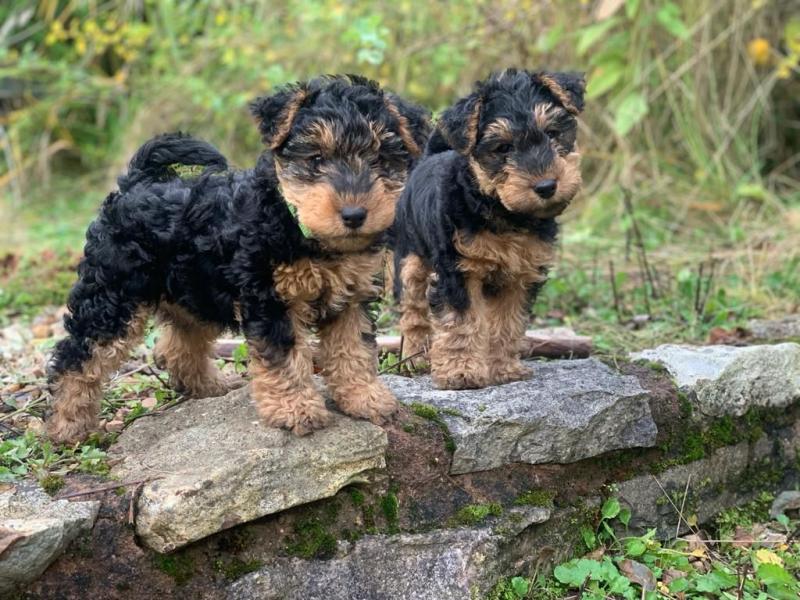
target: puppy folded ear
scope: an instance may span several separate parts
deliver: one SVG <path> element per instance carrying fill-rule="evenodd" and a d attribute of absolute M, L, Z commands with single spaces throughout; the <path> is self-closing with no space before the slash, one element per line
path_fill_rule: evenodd
<path fill-rule="evenodd" d="M 411 156 L 415 158 L 419 157 L 431 133 L 430 111 L 391 93 L 384 93 L 384 100 L 387 110 L 392 116 L 396 122 L 397 132 Z"/>
<path fill-rule="evenodd" d="M 576 115 L 583 111 L 584 107 L 584 95 L 586 87 L 586 81 L 583 73 L 573 72 L 561 72 L 555 73 L 543 72 L 534 76 L 548 89 L 565 108 L 569 112 Z"/>
<path fill-rule="evenodd" d="M 476 145 L 482 102 L 479 93 L 474 93 L 469 96 L 460 100 L 443 112 L 439 119 L 437 128 L 451 148 L 464 155 L 469 155 Z"/>
<path fill-rule="evenodd" d="M 259 97 L 250 103 L 250 110 L 257 120 L 264 144 L 271 150 L 278 148 L 286 139 L 299 110 L 308 96 L 308 89 L 303 83 L 284 87 L 274 95 Z"/>

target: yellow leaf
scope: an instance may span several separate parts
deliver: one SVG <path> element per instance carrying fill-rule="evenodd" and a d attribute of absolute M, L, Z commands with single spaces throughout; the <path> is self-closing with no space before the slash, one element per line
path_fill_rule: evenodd
<path fill-rule="evenodd" d="M 774 564 L 779 566 L 783 566 L 783 560 L 776 554 L 769 550 L 765 549 L 760 549 L 755 552 L 756 559 L 759 563 L 764 564 Z"/>
<path fill-rule="evenodd" d="M 686 520 L 687 524 L 691 527 L 696 527 L 698 523 L 698 518 L 696 514 L 693 514 L 687 517 Z"/>
<path fill-rule="evenodd" d="M 700 547 L 701 548 L 695 548 L 695 549 L 691 551 L 690 555 L 699 558 L 704 558 L 706 557 L 706 553 L 704 548 Z"/>
<path fill-rule="evenodd" d="M 748 53 L 753 63 L 758 66 L 764 66 L 769 64 L 771 55 L 771 47 L 769 41 L 764 38 L 754 38 L 748 43 L 747 48 Z"/>

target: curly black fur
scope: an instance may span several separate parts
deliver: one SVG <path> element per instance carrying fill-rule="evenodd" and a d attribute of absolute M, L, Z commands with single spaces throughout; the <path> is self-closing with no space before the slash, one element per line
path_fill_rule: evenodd
<path fill-rule="evenodd" d="M 166 301 L 183 307 L 198 319 L 233 329 L 238 327 L 235 304 L 241 311 L 241 326 L 248 339 L 256 340 L 265 357 L 283 357 L 295 341 L 286 306 L 274 289 L 273 268 L 306 257 L 336 257 L 336 252 L 303 235 L 278 186 L 275 159 L 291 164 L 299 160 L 295 140 L 308 121 L 323 118 L 352 133 L 338 144 L 357 146 L 367 122 L 382 122 L 390 132 L 398 129 L 397 119 L 386 109 L 386 97 L 391 98 L 422 147 L 429 131 L 426 111 L 380 89 L 377 84 L 357 76 L 326 77 L 288 87 L 269 97 L 259 99 L 251 105 L 266 139 L 281 121 L 280 115 L 298 88 L 306 91 L 293 122 L 283 123 L 288 129 L 281 145 L 262 154 L 254 169 L 226 172 L 226 159 L 211 145 L 181 134 L 161 135 L 146 143 L 132 159 L 128 173 L 119 179 L 119 190 L 107 196 L 96 219 L 87 230 L 84 257 L 78 268 L 79 278 L 69 296 L 66 326 L 69 336 L 57 345 L 50 367 L 51 380 L 66 371 L 77 371 L 91 355 L 93 345 L 121 337 L 138 307 Z M 404 177 L 415 158 L 396 136 L 387 136 L 379 158 Z M 171 168 L 173 164 L 206 166 L 204 173 L 183 179 Z M 383 242 L 376 236 L 374 246 Z"/>
<path fill-rule="evenodd" d="M 533 233 L 545 242 L 555 243 L 559 226 L 553 217 L 541 217 L 507 209 L 495 194 L 483 194 L 471 166 L 471 161 L 476 162 L 491 176 L 512 160 L 517 169 L 533 174 L 544 172 L 557 155 L 572 151 L 575 141 L 576 123 L 573 115 L 562 111 L 548 131 L 542 131 L 535 123 L 533 107 L 541 103 L 561 104 L 552 91 L 542 83 L 541 75 L 522 70 L 508 69 L 476 84 L 474 92 L 458 101 L 443 113 L 426 147 L 424 155 L 412 173 L 397 206 L 395 221 L 392 229 L 395 260 L 394 294 L 398 300 L 402 296 L 401 263 L 408 254 L 417 254 L 438 277 L 429 291 L 431 308 L 436 312 L 446 304 L 459 311 L 467 309 L 470 301 L 464 285 L 464 277 L 457 267 L 460 256 L 454 246 L 453 238 L 457 231 L 469 235 L 488 230 L 496 233 L 521 231 Z M 583 109 L 583 81 L 581 75 L 566 73 L 545 74 L 558 83 L 578 110 Z M 506 118 L 513 126 L 513 144 L 482 135 L 489 123 Z M 541 285 L 531 290 L 532 302 Z"/>

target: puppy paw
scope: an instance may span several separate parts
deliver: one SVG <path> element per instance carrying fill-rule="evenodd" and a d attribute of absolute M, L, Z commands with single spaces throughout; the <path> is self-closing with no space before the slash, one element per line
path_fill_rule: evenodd
<path fill-rule="evenodd" d="M 236 375 L 228 376 L 224 375 L 215 369 L 212 373 L 197 378 L 191 381 L 170 377 L 170 386 L 176 391 L 190 398 L 207 398 L 224 396 L 232 390 L 243 386 L 247 382 L 242 378 Z"/>
<path fill-rule="evenodd" d="M 514 361 L 516 362 L 500 363 L 490 366 L 489 385 L 497 385 L 529 379 L 533 375 L 533 370 L 525 365 L 520 361 Z"/>
<path fill-rule="evenodd" d="M 323 399 L 315 393 L 288 402 L 284 399 L 280 399 L 276 402 L 266 402 L 262 399 L 257 406 L 258 411 L 262 421 L 267 427 L 271 427 L 287 429 L 297 436 L 304 436 L 316 430 L 326 427 L 332 419 L 332 414 L 325 406 Z"/>
<path fill-rule="evenodd" d="M 398 403 L 392 392 L 380 380 L 376 380 L 365 386 L 338 386 L 334 393 L 334 400 L 339 408 L 345 413 L 353 417 L 366 419 L 377 425 L 385 424 L 398 408 Z"/>
<path fill-rule="evenodd" d="M 48 420 L 46 424 L 46 432 L 48 437 L 55 443 L 71 445 L 84 440 L 99 427 L 97 419 L 67 419 L 55 412 Z"/>
<path fill-rule="evenodd" d="M 432 379 L 434 386 L 440 389 L 454 390 L 467 389 L 476 389 L 485 387 L 491 383 L 488 374 L 481 369 L 458 369 L 446 370 L 434 367 L 432 373 Z"/>

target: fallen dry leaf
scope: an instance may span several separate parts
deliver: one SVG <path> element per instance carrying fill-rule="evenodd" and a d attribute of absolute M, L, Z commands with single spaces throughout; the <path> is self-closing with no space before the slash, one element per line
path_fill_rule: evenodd
<path fill-rule="evenodd" d="M 668 584 L 677 579 L 679 579 L 687 576 L 687 573 L 679 570 L 669 568 L 671 569 L 665 569 L 662 574 L 662 579 L 665 584 Z"/>
<path fill-rule="evenodd" d="M 739 526 L 737 526 L 734 534 L 733 547 L 746 548 L 752 546 L 755 541 L 753 533 L 750 529 Z"/>
<path fill-rule="evenodd" d="M 656 580 L 654 575 L 650 569 L 642 563 L 629 559 L 625 559 L 619 563 L 620 572 L 633 582 L 638 584 L 646 591 L 652 591 L 656 589 Z"/>

